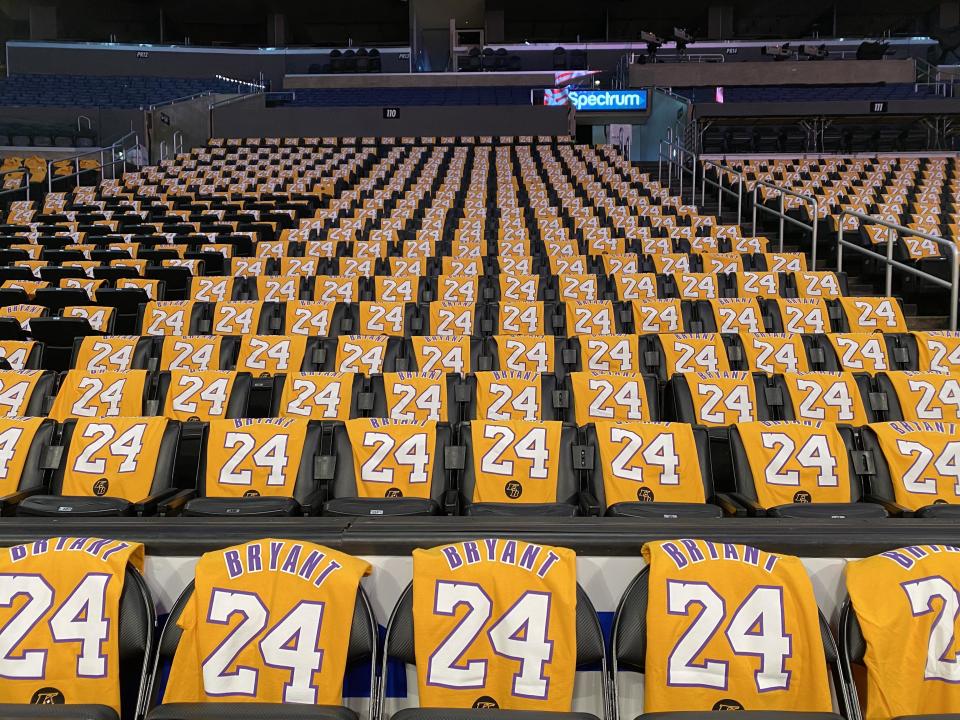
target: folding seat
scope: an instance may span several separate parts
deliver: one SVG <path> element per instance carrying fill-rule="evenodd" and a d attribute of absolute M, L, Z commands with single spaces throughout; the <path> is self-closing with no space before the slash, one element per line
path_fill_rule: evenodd
<path fill-rule="evenodd" d="M 521 420 L 530 422 L 544 420 L 563 420 L 568 413 L 569 399 L 568 394 L 555 374 L 519 371 L 486 371 L 467 375 L 463 382 L 454 384 L 452 400 L 461 405 L 461 420 L 483 419 L 500 421 Z"/>
<path fill-rule="evenodd" d="M 689 273 L 699 271 L 699 255 L 686 253 L 664 253 L 662 254 L 653 254 L 647 257 L 645 264 L 647 270 L 662 275 L 671 275 L 675 273 Z"/>
<path fill-rule="evenodd" d="M 41 369 L 44 348 L 43 344 L 32 340 L 0 340 L 0 360 L 3 364 L 3 369 L 21 370 L 28 369 Z"/>
<path fill-rule="evenodd" d="M 138 277 L 118 277 L 113 280 L 116 290 L 140 290 L 147 295 L 147 299 L 142 304 L 154 300 L 165 300 L 165 286 L 163 282 L 159 280 L 154 280 Z"/>
<path fill-rule="evenodd" d="M 738 253 L 726 252 L 701 252 L 700 256 L 701 260 L 701 266 L 704 273 L 722 275 L 741 273 L 745 271 L 745 265 L 743 256 Z"/>
<path fill-rule="evenodd" d="M 90 418 L 139 417 L 157 414 L 151 411 L 148 402 L 151 389 L 149 371 L 137 369 L 118 372 L 113 371 L 90 372 L 79 369 L 70 369 L 63 376 L 48 415 L 59 422 L 63 422 L 69 418 Z"/>
<path fill-rule="evenodd" d="M 714 498 L 711 469 L 709 436 L 706 431 L 686 424 L 625 421 L 599 421 L 586 427 L 585 434 L 586 446 L 595 448 L 598 455 L 592 466 L 592 486 L 600 508 L 609 516 L 623 517 L 692 518 L 720 518 L 723 514 L 720 506 L 709 504 Z"/>
<path fill-rule="evenodd" d="M 417 305 L 413 303 L 382 303 L 362 301 L 351 306 L 355 315 L 354 330 L 349 331 L 359 335 L 374 336 L 410 336 L 413 332 L 414 326 L 418 325 L 417 320 L 423 322 Z"/>
<path fill-rule="evenodd" d="M 599 510 L 585 492 L 587 485 L 587 450 L 579 443 L 575 426 L 557 421 L 530 422 L 521 420 L 475 420 L 460 424 L 460 437 L 465 449 L 464 467 L 459 474 L 459 487 L 465 515 L 537 515 L 571 517 L 581 514 L 596 514 Z"/>
<path fill-rule="evenodd" d="M 848 448 L 854 447 L 853 429 L 830 422 L 794 422 L 742 423 L 730 427 L 730 445 L 737 491 L 730 496 L 750 515 L 819 519 L 886 517 L 887 513 L 881 505 L 861 502 L 865 493 L 848 455 Z"/>
<path fill-rule="evenodd" d="M 51 467 L 50 449 L 56 441 L 57 425 L 53 420 L 37 417 L 11 417 L 0 419 L 0 446 L 4 453 L 0 467 L 0 511 L 9 516 L 15 507 L 26 498 L 47 490 L 47 472 Z"/>
<path fill-rule="evenodd" d="M 501 302 L 486 306 L 487 314 L 481 322 L 481 330 L 484 335 L 523 335 L 532 336 L 553 334 L 556 323 L 562 324 L 562 319 L 557 318 L 557 306 L 553 303 L 500 300 Z"/>
<path fill-rule="evenodd" d="M 366 392 L 370 400 L 360 400 L 365 404 L 368 416 L 401 421 L 437 421 L 455 424 L 461 420 L 461 408 L 473 399 L 469 393 L 470 387 L 459 388 L 465 384 L 458 373 L 445 373 L 440 370 L 421 372 L 403 372 L 385 373 L 371 377 Z"/>
<path fill-rule="evenodd" d="M 907 349 L 910 359 L 908 363 L 911 367 L 904 367 L 899 369 L 943 372 L 960 372 L 960 332 L 954 331 L 932 331 L 920 332 L 916 331 L 907 335 L 895 335 Z"/>
<path fill-rule="evenodd" d="M 645 544 L 643 554 L 648 563 L 625 590 L 613 620 L 612 653 L 614 717 L 623 716 L 624 699 L 639 692 L 627 686 L 640 682 L 635 673 L 643 673 L 643 718 L 718 718 L 721 711 L 752 711 L 756 717 L 807 720 L 837 720 L 856 717 L 856 692 L 838 665 L 838 651 L 827 622 L 818 609 L 812 585 L 799 558 L 772 554 L 744 545 L 686 539 Z M 833 712 L 832 694 L 836 698 L 839 714 Z M 688 643 L 689 638 L 698 638 L 699 647 Z"/>
<path fill-rule="evenodd" d="M 187 370 L 166 370 L 159 373 L 157 379 L 157 406 L 160 414 L 167 418 L 184 422 L 207 422 L 218 419 L 247 417 L 252 380 L 250 373 L 245 372 L 213 370 L 196 372 Z"/>
<path fill-rule="evenodd" d="M 411 334 L 420 334 L 430 336 L 468 336 L 477 334 L 482 323 L 480 318 L 481 308 L 472 303 L 441 301 L 434 301 L 425 306 L 409 305 L 406 325 Z"/>
<path fill-rule="evenodd" d="M 173 486 L 173 472 L 179 434 L 179 424 L 160 417 L 120 418 L 85 417 L 69 419 L 63 424 L 48 494 L 36 494 L 23 499 L 17 507 L 17 515 L 88 517 L 155 514 L 158 504 L 176 492 Z"/>
<path fill-rule="evenodd" d="M 694 321 L 693 312 L 693 304 L 689 301 L 683 301 L 676 299 L 654 300 L 643 299 L 631 301 L 633 331 L 639 333 L 658 333 L 681 332 L 690 330 Z"/>
<path fill-rule="evenodd" d="M 398 358 L 396 366 L 398 370 L 426 372 L 441 371 L 449 373 L 465 374 L 477 370 L 485 370 L 491 368 L 491 360 L 484 339 L 464 336 L 424 336 L 414 335 L 406 341 L 407 345 L 402 358 Z"/>
<path fill-rule="evenodd" d="M 0 337 L 9 340 L 27 340 L 30 329 L 30 322 L 35 318 L 42 317 L 47 314 L 47 309 L 43 306 L 31 304 L 11 304 L 0 308 Z"/>
<path fill-rule="evenodd" d="M 323 363 L 320 338 L 293 334 L 291 335 L 245 335 L 237 340 L 239 349 L 235 369 L 261 376 L 281 372 L 317 371 Z"/>
<path fill-rule="evenodd" d="M 274 417 L 300 417 L 312 420 L 346 420 L 358 417 L 373 406 L 373 400 L 363 397 L 370 395 L 364 376 L 357 373 L 325 372 L 290 372 L 278 374 L 274 377 L 270 415 Z"/>
<path fill-rule="evenodd" d="M 953 601 L 960 581 L 955 547 L 948 545 L 917 544 L 890 550 L 864 559 L 848 562 L 845 568 L 846 586 L 849 596 L 842 604 L 840 622 L 841 657 L 849 677 L 864 677 L 866 707 L 871 708 L 869 717 L 926 718 L 955 718 L 960 695 L 955 679 L 953 658 L 939 648 L 955 646 L 955 626 L 948 623 Z"/>
<path fill-rule="evenodd" d="M 327 303 L 343 302 L 354 303 L 369 299 L 365 279 L 357 276 L 334 276 L 324 275 L 315 277 L 313 300 L 318 302 Z"/>
<path fill-rule="evenodd" d="M 894 298 L 868 297 L 842 297 L 837 300 L 842 311 L 839 316 L 838 332 L 880 332 L 905 333 L 909 331 L 899 301 Z"/>
<path fill-rule="evenodd" d="M 781 273 L 765 271 L 745 271 L 734 274 L 730 278 L 736 297 L 743 298 L 769 299 L 782 296 L 785 280 L 785 276 Z"/>
<path fill-rule="evenodd" d="M 571 711 L 571 700 L 577 689 L 576 669 L 599 668 L 598 713 L 605 716 L 608 691 L 603 636 L 596 612 L 585 592 L 576 583 L 573 554 L 569 550 L 508 539 L 485 539 L 414 552 L 414 580 L 402 593 L 388 621 L 384 650 L 383 685 L 396 682 L 395 674 L 415 665 L 418 687 L 419 707 L 402 709 L 389 716 L 394 720 L 410 720 L 414 718 L 464 720 L 482 714 L 492 720 L 523 717 L 554 718 L 558 720 L 598 720 L 595 714 Z M 454 608 L 467 607 L 466 622 L 489 624 L 495 630 L 452 641 L 457 624 Z M 519 628 L 537 629 L 536 637 Z M 489 671 L 476 673 L 481 666 Z"/>
<path fill-rule="evenodd" d="M 762 375 L 739 371 L 724 372 L 699 372 L 674 374 L 669 382 L 665 411 L 668 417 L 673 416 L 677 421 L 714 428 L 724 428 L 733 424 L 761 420 L 771 420 L 771 409 L 768 404 L 768 384 Z M 711 437 L 719 437 L 721 433 L 711 433 Z"/>
<path fill-rule="evenodd" d="M 414 303 L 427 302 L 433 300 L 433 291 L 427 278 L 414 275 L 391 275 L 387 276 L 379 275 L 373 278 L 374 283 L 373 300 L 377 302 L 388 303 L 401 302 L 405 303 L 410 302 Z"/>
<path fill-rule="evenodd" d="M 490 369 L 535 372 L 554 372 L 561 373 L 566 365 L 572 364 L 573 356 L 567 349 L 567 341 L 562 338 L 550 335 L 495 335 L 487 340 L 487 356 L 480 359 L 488 363 L 488 367 L 477 367 L 478 370 Z"/>
<path fill-rule="evenodd" d="M 888 354 L 884 336 L 879 333 L 861 332 L 859 333 L 832 333 L 824 335 L 804 336 L 804 342 L 808 344 L 808 353 L 817 370 L 861 372 L 873 373 L 890 370 L 892 366 Z"/>
<path fill-rule="evenodd" d="M 608 335 L 629 331 L 624 327 L 633 321 L 630 310 L 619 303 L 608 301 L 587 302 L 576 301 L 563 303 L 558 309 L 558 314 L 554 324 L 554 334 L 572 337 L 583 335 Z"/>
<path fill-rule="evenodd" d="M 203 516 L 289 516 L 315 513 L 320 507 L 320 491 L 316 457 L 320 448 L 321 424 L 298 418 L 261 418 L 244 420 L 212 419 L 205 423 L 199 459 L 198 496 L 191 499 L 184 493 L 165 505 L 173 509 L 182 504 L 184 515 Z"/>
<path fill-rule="evenodd" d="M 91 372 L 107 371 L 124 371 L 134 369 L 152 369 L 154 348 L 153 339 L 148 337 L 128 336 L 110 336 L 96 337 L 88 336 L 75 340 L 70 367 Z"/>
<path fill-rule="evenodd" d="M 875 420 L 877 410 L 871 397 L 870 377 L 866 374 L 840 371 L 836 372 L 785 373 L 775 378 L 782 410 L 782 419 L 786 420 L 835 422 L 862 425 Z"/>
<path fill-rule="evenodd" d="M 189 291 L 191 280 L 194 274 L 203 275 L 203 261 L 189 260 L 177 262 L 199 263 L 198 272 L 194 273 L 190 266 L 182 265 L 167 265 L 171 260 L 163 260 L 164 265 L 148 265 L 143 274 L 144 279 L 162 282 L 164 289 L 164 299 L 170 301 L 185 301 L 190 298 Z M 141 250 L 141 255 L 146 254 Z"/>
<path fill-rule="evenodd" d="M 156 369 L 165 370 L 181 370 L 195 372 L 205 372 L 211 370 L 231 370 L 235 368 L 238 349 L 237 338 L 229 336 L 195 335 L 191 336 L 177 336 L 167 335 L 159 339 L 159 356 Z"/>
<path fill-rule="evenodd" d="M 227 277 L 221 276 L 215 277 L 193 276 L 190 281 L 189 296 L 191 300 L 209 303 L 226 301 L 241 300 L 244 294 L 245 283 L 243 278 Z"/>
<path fill-rule="evenodd" d="M 878 373 L 875 379 L 880 411 L 884 412 L 888 420 L 929 421 L 947 421 L 954 422 L 960 420 L 960 373 L 950 373 L 901 371 Z"/>
<path fill-rule="evenodd" d="M 867 425 L 860 429 L 861 450 L 853 450 L 853 467 L 871 492 L 874 501 L 884 505 L 891 515 L 942 518 L 960 518 L 960 502 L 957 490 L 960 479 L 960 443 L 957 426 L 951 421 L 892 421 Z"/>
<path fill-rule="evenodd" d="M 609 420 L 624 421 L 659 421 L 661 412 L 658 381 L 654 376 L 631 372 L 578 371 L 568 374 L 571 397 L 572 420 L 582 427 L 589 423 Z"/>
<path fill-rule="evenodd" d="M 397 371 L 404 346 L 405 339 L 401 337 L 382 335 L 341 335 L 326 342 L 327 346 L 323 351 L 322 371 L 355 372 L 367 375 Z"/>
<path fill-rule="evenodd" d="M 577 338 L 571 338 L 568 342 L 568 352 L 563 353 L 563 364 L 573 370 L 581 370 L 611 372 L 639 372 L 642 366 L 640 339 L 637 335 L 609 335 Z"/>
<path fill-rule="evenodd" d="M 831 313 L 825 301 L 821 298 L 796 299 L 778 298 L 771 298 L 763 303 L 764 313 L 764 322 L 768 330 L 775 333 L 803 334 L 812 333 L 827 333 L 832 331 Z"/>
<path fill-rule="evenodd" d="M 715 274 L 707 273 L 678 272 L 665 275 L 665 290 L 669 296 L 683 300 L 708 300 L 723 297 L 726 283 L 721 277 Z"/>
<path fill-rule="evenodd" d="M 201 327 L 205 320 L 206 304 L 183 300 L 154 300 L 145 304 L 141 310 L 138 324 L 141 335 L 161 335 L 189 336 L 201 334 Z"/>
<path fill-rule="evenodd" d="M 705 372 L 723 372 L 731 370 L 723 338 L 717 333 L 683 334 L 665 334 L 650 335 L 643 338 L 641 371 L 654 375 L 662 382 L 667 382 L 673 373 Z"/>
<path fill-rule="evenodd" d="M 582 301 L 593 302 L 604 299 L 603 293 L 604 285 L 600 277 L 594 274 L 577 274 L 567 273 L 557 277 L 557 286 L 556 298 L 563 302 L 570 301 Z M 637 275 L 627 275 L 626 277 L 636 282 Z M 621 301 L 634 298 L 620 297 Z M 612 276 L 616 278 L 620 277 L 620 274 Z M 509 276 L 502 276 L 509 279 Z"/>
<path fill-rule="evenodd" d="M 330 516 L 391 516 L 432 515 L 456 510 L 456 498 L 450 495 L 448 478 L 454 469 L 449 448 L 453 445 L 450 425 L 430 421 L 401 421 L 377 418 L 360 418 L 326 425 L 321 448 L 321 479 L 328 483 L 327 500 L 323 506 L 323 514 Z"/>
<path fill-rule="evenodd" d="M 699 332 L 739 333 L 745 332 L 756 333 L 765 332 L 764 312 L 755 298 L 719 298 L 705 301 L 696 301 L 695 306 L 696 322 L 700 325 L 699 329 L 691 328 Z"/>
<path fill-rule="evenodd" d="M 6 592 L 19 599 L 6 603 L 1 623 L 12 632 L 26 612 L 34 621 L 17 640 L 23 655 L 9 658 L 8 672 L 18 676 L 5 679 L 0 710 L 9 717 L 118 720 L 139 715 L 148 679 L 147 657 L 153 647 L 155 620 L 154 601 L 137 567 L 142 567 L 143 546 L 137 543 L 91 537 L 76 538 L 54 537 L 10 547 L 0 565 L 7 583 Z M 93 655 L 82 654 L 77 643 L 95 643 L 98 651 Z"/>
<path fill-rule="evenodd" d="M 161 634 L 150 690 L 145 694 L 149 720 L 171 720 L 200 714 L 213 720 L 226 720 L 248 711 L 264 712 L 280 718 L 324 718 L 330 720 L 357 720 L 358 714 L 342 704 L 343 678 L 352 669 L 369 675 L 371 688 L 375 687 L 377 628 L 369 601 L 358 580 L 370 568 L 365 562 L 331 549 L 305 541 L 259 540 L 205 554 L 199 561 L 194 579 L 176 600 Z M 217 618 L 220 613 L 225 619 L 241 613 L 248 641 L 230 658 L 217 650 L 239 631 Z M 165 669 L 170 669 L 165 688 L 162 682 Z M 209 657 L 202 670 L 199 666 L 201 657 Z M 270 565 L 267 560 L 270 556 L 278 559 Z M 234 664 L 241 669 L 234 673 L 230 669 Z M 296 668 L 304 668 L 304 678 Z"/>
<path fill-rule="evenodd" d="M 205 316 L 210 318 L 202 323 L 201 328 L 204 332 L 215 335 L 234 335 L 239 336 L 255 334 L 263 335 L 267 334 L 280 325 L 280 311 L 277 303 L 266 303 L 258 301 L 221 301 L 208 304 Z"/>
<path fill-rule="evenodd" d="M 846 274 L 841 273 L 818 271 L 795 271 L 788 274 L 787 297 L 806 299 L 835 299 L 848 295 Z"/>
<path fill-rule="evenodd" d="M 621 301 L 638 301 L 655 300 L 663 296 L 662 278 L 653 273 L 646 273 L 626 274 L 622 273 L 613 276 L 609 282 L 614 290 L 615 298 Z"/>

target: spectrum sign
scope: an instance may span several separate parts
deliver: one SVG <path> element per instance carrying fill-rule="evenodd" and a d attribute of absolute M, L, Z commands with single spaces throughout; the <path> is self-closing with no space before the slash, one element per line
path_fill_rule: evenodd
<path fill-rule="evenodd" d="M 648 110 L 648 91 L 644 89 L 628 90 L 561 90 L 546 91 L 544 95 L 544 105 L 560 105 L 569 104 L 579 111 L 590 112 L 619 112 L 623 111 L 642 112 Z"/>

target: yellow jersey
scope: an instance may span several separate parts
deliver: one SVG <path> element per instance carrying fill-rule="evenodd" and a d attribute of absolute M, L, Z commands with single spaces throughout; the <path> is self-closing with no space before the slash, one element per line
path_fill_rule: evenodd
<path fill-rule="evenodd" d="M 832 705 L 815 597 L 810 580 L 798 557 L 768 553 L 748 546 L 687 539 L 647 543 L 641 552 L 649 564 L 644 712 L 731 710 L 763 710 L 831 712 Z"/>
<path fill-rule="evenodd" d="M 572 550 L 507 539 L 484 539 L 413 551 L 413 592 L 414 638 L 420 706 L 570 712 L 576 666 L 576 558 Z"/>
<path fill-rule="evenodd" d="M 204 554 L 196 565 L 194 589 L 177 622 L 183 633 L 177 646 L 163 698 L 163 703 L 250 702 L 340 705 L 355 602 L 361 578 L 370 573 L 369 563 L 326 547 L 307 542 L 268 538 Z"/>

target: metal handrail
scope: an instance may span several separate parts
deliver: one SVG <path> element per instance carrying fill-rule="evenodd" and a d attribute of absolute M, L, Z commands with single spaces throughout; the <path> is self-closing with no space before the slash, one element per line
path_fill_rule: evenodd
<path fill-rule="evenodd" d="M 745 181 L 742 171 L 729 167 L 722 166 L 712 161 L 701 158 L 701 205 L 705 205 L 706 187 L 708 183 L 718 189 L 718 208 L 717 213 L 718 221 L 722 216 L 722 200 L 724 193 L 737 198 L 737 224 L 741 224 L 742 214 L 743 189 Z M 721 172 L 730 172 L 736 175 L 739 180 L 736 192 L 724 186 L 722 180 Z M 706 173 L 707 166 L 717 168 L 718 172 L 717 182 L 708 179 Z"/>
<path fill-rule="evenodd" d="M 263 90 L 254 92 L 242 94 L 216 102 L 212 103 L 208 106 L 210 110 L 244 100 L 257 96 L 262 96 L 266 94 Z"/>
<path fill-rule="evenodd" d="M 958 318 L 958 290 L 960 290 L 960 253 L 956 243 L 920 230 L 911 229 L 876 216 L 869 215 L 850 209 L 843 209 L 839 216 L 837 260 L 837 272 L 841 272 L 843 264 L 843 248 L 847 247 L 880 261 L 886 264 L 885 293 L 888 297 L 892 295 L 892 276 L 894 267 L 917 276 L 922 277 L 939 286 L 950 288 L 950 310 L 949 330 L 957 330 Z M 910 236 L 918 237 L 932 241 L 949 249 L 951 257 L 951 278 L 949 282 L 929 273 L 893 259 L 893 251 L 895 236 L 894 231 Z M 858 218 L 861 222 L 879 225 L 887 228 L 886 256 L 862 246 L 844 240 L 843 217 L 847 215 Z"/>
<path fill-rule="evenodd" d="M 819 204 L 815 196 L 800 193 L 763 180 L 757 180 L 752 191 L 752 233 L 755 238 L 757 234 L 757 214 L 758 208 L 779 218 L 779 251 L 783 252 L 784 236 L 784 223 L 788 222 L 803 229 L 811 231 L 811 269 L 817 269 Z M 784 195 L 789 195 L 811 204 L 813 208 L 813 220 L 809 225 L 789 217 L 784 212 Z M 780 203 L 778 211 L 757 203 L 757 193 L 759 187 L 765 187 L 779 192 Z"/>
<path fill-rule="evenodd" d="M 174 156 L 183 152 L 183 134 L 181 130 L 176 130 L 173 134 L 172 143 Z M 179 146 L 178 143 L 178 138 L 179 140 Z"/>
<path fill-rule="evenodd" d="M 86 120 L 87 124 L 87 131 L 92 130 L 92 122 L 89 116 L 84 115 L 80 115 L 77 117 L 77 121 L 78 133 L 82 131 L 82 125 L 81 120 Z"/>
<path fill-rule="evenodd" d="M 0 195 L 4 195 L 16 193 L 25 190 L 26 192 L 26 200 L 30 201 L 30 169 L 24 166 L 23 166 L 0 171 L 0 179 L 4 176 L 19 173 L 23 175 L 23 185 L 19 187 L 2 190 L 0 190 Z M 2 187 L 2 182 L 0 182 L 0 187 Z"/>
<path fill-rule="evenodd" d="M 139 134 L 135 131 L 130 131 L 110 145 L 105 147 L 94 149 L 65 158 L 50 160 L 47 163 L 48 192 L 52 192 L 54 180 L 60 181 L 79 176 L 83 172 L 87 172 L 91 170 L 99 170 L 101 174 L 101 179 L 104 179 L 104 171 L 106 167 L 111 167 L 111 177 L 113 177 L 113 168 L 118 164 L 125 162 L 123 155 L 128 139 L 133 138 L 135 148 L 139 143 Z M 54 163 L 65 161 L 73 162 L 75 171 L 68 175 L 62 175 L 54 178 L 53 171 Z M 80 171 L 80 159 L 98 154 L 101 163 L 95 168 L 91 168 Z M 104 162 L 104 153 L 109 151 L 111 155 L 110 162 Z M 121 156 L 118 160 L 116 154 L 119 147 Z"/>
<path fill-rule="evenodd" d="M 205 96 L 212 95 L 213 91 L 203 91 L 201 92 L 164 101 L 146 106 L 141 106 L 141 110 L 151 111 L 161 107 L 200 98 Z"/>
<path fill-rule="evenodd" d="M 668 163 L 669 178 L 668 183 L 668 189 L 672 189 L 673 165 L 677 164 L 679 183 L 679 196 L 683 201 L 684 173 L 688 172 L 691 177 L 692 196 L 692 205 L 696 201 L 696 170 L 698 159 L 696 154 L 685 148 L 677 142 L 669 139 L 661 139 L 658 145 L 658 182 L 660 181 L 662 170 L 662 160 L 666 159 Z M 662 150 L 664 145 L 675 151 L 681 156 L 679 160 L 674 160 L 673 153 L 669 151 L 665 157 Z M 692 161 L 690 168 L 686 168 L 683 159 L 684 155 L 690 157 Z"/>

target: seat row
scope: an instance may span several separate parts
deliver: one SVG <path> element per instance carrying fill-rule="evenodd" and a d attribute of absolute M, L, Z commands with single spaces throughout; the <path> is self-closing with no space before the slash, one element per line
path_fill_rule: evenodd
<path fill-rule="evenodd" d="M 885 422 L 856 427 L 828 422 L 740 422 L 722 430 L 727 458 L 716 454 L 707 428 L 681 423 L 599 421 L 580 426 L 556 421 L 474 420 L 452 425 L 446 422 L 360 418 L 343 421 L 311 421 L 291 417 L 182 423 L 162 417 L 81 417 L 58 422 L 42 418 L 13 418 L 0 421 L 4 485 L 0 508 L 7 515 L 90 517 L 134 515 L 247 516 L 418 516 L 443 514 L 568 517 L 596 515 L 656 519 L 736 516 L 810 518 L 959 517 L 960 445 L 956 422 Z M 723 477 L 732 462 L 732 477 Z"/>
<path fill-rule="evenodd" d="M 504 720 L 523 710 L 559 720 L 616 720 L 643 694 L 643 712 L 667 718 L 712 717 L 716 710 L 752 710 L 778 716 L 856 720 L 861 716 L 852 665 L 868 664 L 867 698 L 892 714 L 949 710 L 957 694 L 948 685 L 943 694 L 884 692 L 900 673 L 919 672 L 937 657 L 927 650 L 932 609 L 910 610 L 957 586 L 956 549 L 937 545 L 907 547 L 848 563 L 839 646 L 817 603 L 811 579 L 800 558 L 707 539 L 669 539 L 642 546 L 643 567 L 620 592 L 608 645 L 591 598 L 577 582 L 578 559 L 571 549 L 506 538 L 468 540 L 412 552 L 412 579 L 386 600 L 387 614 L 378 618 L 368 593 L 390 593 L 389 586 L 364 575 L 386 573 L 365 560 L 307 541 L 267 537 L 204 553 L 154 643 L 157 621 L 154 599 L 141 575 L 145 550 L 139 543 L 93 538 L 50 537 L 3 550 L 0 568 L 28 589 L 35 578 L 48 590 L 30 609 L 45 621 L 26 635 L 18 673 L 4 686 L 4 715 L 16 715 L 39 690 L 23 663 L 40 647 L 46 664 L 69 690 L 44 686 L 40 700 L 58 704 L 57 716 L 161 720 L 195 713 L 221 720 L 251 708 L 284 720 L 310 715 L 355 720 L 359 714 L 347 705 L 345 676 L 369 687 L 366 719 L 442 717 L 464 720 L 483 714 Z M 61 598 L 85 597 L 94 581 L 124 589 L 106 596 L 97 613 L 80 613 L 70 619 Z M 919 626 L 894 644 L 873 621 L 882 610 L 877 592 L 888 598 L 887 620 L 898 628 Z M 77 642 L 98 639 L 99 667 L 112 669 L 93 680 Z M 408 672 L 417 690 L 400 703 L 386 700 Z M 702 651 L 684 643 L 684 637 L 703 632 Z M 925 587 L 922 572 L 935 573 L 940 586 Z M 586 699 L 590 712 L 573 712 L 574 702 Z M 491 626 L 490 632 L 460 633 L 457 629 Z M 695 663 L 699 651 L 712 660 Z"/>

